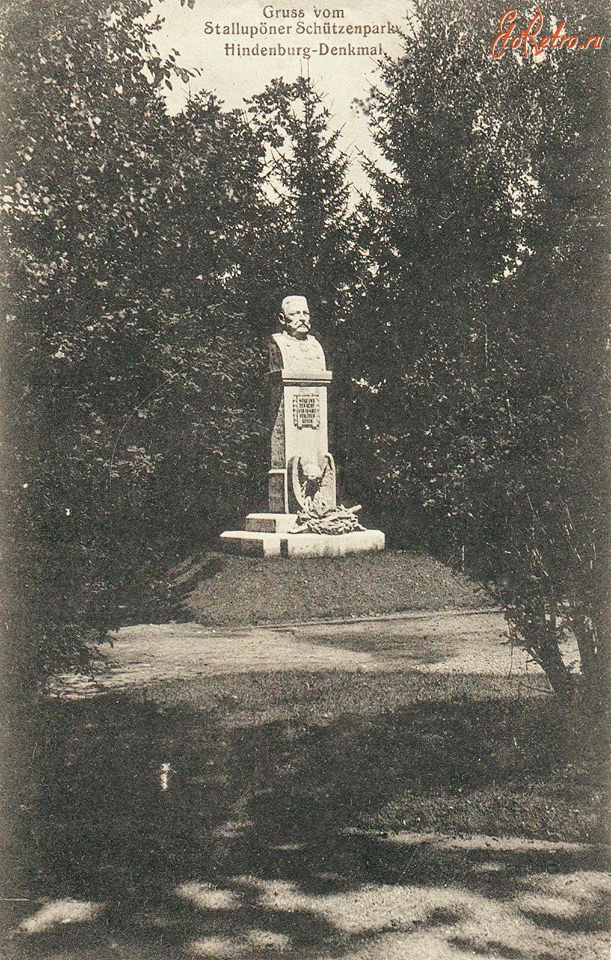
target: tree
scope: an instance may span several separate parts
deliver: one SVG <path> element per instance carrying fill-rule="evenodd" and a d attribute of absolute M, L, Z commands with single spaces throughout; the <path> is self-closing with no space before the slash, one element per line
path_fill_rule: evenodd
<path fill-rule="evenodd" d="M 364 380 L 375 389 L 377 429 L 371 444 L 380 465 L 378 480 L 396 506 L 399 526 L 406 501 L 414 505 L 409 518 L 456 562 L 465 561 L 482 576 L 495 581 L 510 622 L 561 695 L 572 688 L 569 668 L 562 659 L 560 644 L 568 625 L 580 636 L 582 674 L 593 686 L 600 682 L 606 657 L 600 586 L 605 580 L 600 507 L 605 471 L 587 438 L 599 431 L 604 360 L 601 345 L 599 256 L 605 198 L 601 173 L 602 91 L 609 64 L 605 58 L 554 54 L 536 62 L 512 56 L 494 62 L 488 52 L 498 26 L 498 11 L 492 4 L 417 2 L 401 59 L 384 64 L 383 83 L 368 103 L 373 132 L 391 170 L 371 170 L 376 195 L 363 207 L 368 223 L 363 244 L 371 250 L 376 274 L 365 309 L 374 320 L 369 328 L 373 358 Z M 565 10 L 566 23 L 604 35 L 594 7 Z M 581 326 L 574 326 L 577 301 Z M 578 394 L 577 408 L 567 399 Z"/>
<path fill-rule="evenodd" d="M 260 211 L 256 183 L 264 156 L 239 114 L 227 114 L 209 97 L 192 104 L 184 117 L 168 118 L 159 91 L 178 69 L 174 53 L 163 63 L 155 48 L 148 0 L 52 2 L 42 7 L 32 2 L 4 6 L 2 14 L 3 89 L 1 125 L 5 317 L 4 358 L 12 377 L 7 385 L 4 426 L 4 519 L 11 660 L 25 686 L 57 670 L 76 666 L 86 670 L 108 628 L 118 623 L 121 595 L 135 578 L 143 579 L 169 530 L 181 538 L 214 528 L 220 489 L 227 486 L 233 495 L 245 484 L 244 454 L 260 433 L 260 424 L 240 416 L 261 352 L 252 342 L 252 325 L 228 281 L 248 262 L 247 242 Z"/>
<path fill-rule="evenodd" d="M 101 319 L 114 265 L 131 248 L 143 202 L 139 194 L 124 203 L 131 186 L 129 169 L 138 162 L 142 143 L 157 136 L 164 112 L 142 70 L 152 51 L 140 18 L 149 8 L 138 0 L 114 7 L 75 1 L 60 11 L 57 5 L 7 4 L 2 11 L 3 85 L 2 109 L 4 290 L 5 327 L 4 356 L 12 376 L 7 388 L 5 439 L 6 511 L 10 527 L 5 546 L 13 575 L 9 590 L 12 609 L 12 651 L 26 677 L 44 675 L 50 668 L 88 661 L 92 649 L 86 640 L 100 638 L 109 622 L 104 609 L 106 553 L 93 548 L 92 536 L 79 537 L 82 527 L 92 531 L 106 523 L 106 510 L 82 472 L 93 472 L 102 453 L 103 422 L 89 396 L 91 376 L 99 361 Z M 127 132 L 136 112 L 143 131 L 136 144 Z M 147 469 L 140 451 L 130 455 L 135 471 Z M 106 378 L 107 406 L 112 404 L 114 376 Z"/>

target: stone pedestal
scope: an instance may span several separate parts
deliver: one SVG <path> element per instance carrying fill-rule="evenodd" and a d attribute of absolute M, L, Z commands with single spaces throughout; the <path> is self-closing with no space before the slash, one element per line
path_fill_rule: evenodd
<path fill-rule="evenodd" d="M 271 468 L 269 472 L 269 508 L 271 512 L 297 512 L 298 506 L 295 501 L 289 471 L 294 457 L 300 458 L 305 462 L 320 463 L 328 453 L 327 402 L 327 389 L 332 377 L 331 371 L 322 371 L 318 377 L 297 376 L 282 370 L 270 372 L 272 424 L 271 443 Z M 335 491 L 333 490 L 333 501 L 331 506 L 335 506 Z"/>
<path fill-rule="evenodd" d="M 296 515 L 284 514 L 249 514 L 245 521 L 245 530 L 224 532 L 221 536 L 224 552 L 266 557 L 319 556 L 342 556 L 353 553 L 384 550 L 385 536 L 381 531 L 375 530 L 357 531 L 339 535 L 296 533 L 287 532 L 295 525 Z"/>
<path fill-rule="evenodd" d="M 331 510 L 336 508 L 335 464 L 328 448 L 327 390 L 333 375 L 326 367 L 322 345 L 312 336 L 295 337 L 284 331 L 273 336 L 270 343 L 270 369 L 268 375 L 270 399 L 271 456 L 268 489 L 269 513 L 253 513 L 248 516 L 243 530 L 227 531 L 220 536 L 225 551 L 266 557 L 315 556 L 339 556 L 351 553 L 384 549 L 385 537 L 381 531 L 359 530 L 341 534 L 295 532 L 297 516 L 308 504 Z"/>

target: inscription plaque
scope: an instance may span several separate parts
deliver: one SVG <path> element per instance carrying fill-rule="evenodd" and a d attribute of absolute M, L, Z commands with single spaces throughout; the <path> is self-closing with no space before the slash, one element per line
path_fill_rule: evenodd
<path fill-rule="evenodd" d="M 293 423 L 298 429 L 307 428 L 317 429 L 320 424 L 320 399 L 318 393 L 303 394 L 293 396 Z"/>

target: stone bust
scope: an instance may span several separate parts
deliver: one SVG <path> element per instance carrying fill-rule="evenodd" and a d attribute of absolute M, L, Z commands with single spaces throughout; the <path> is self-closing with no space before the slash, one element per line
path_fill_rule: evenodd
<path fill-rule="evenodd" d="M 278 316 L 279 322 L 284 332 L 291 336 L 301 340 L 307 339 L 311 329 L 310 314 L 307 299 L 302 296 L 288 296 L 283 299 L 281 306 L 281 311 Z"/>
<path fill-rule="evenodd" d="M 270 346 L 270 371 L 282 369 L 288 372 L 325 371 L 325 359 L 323 350 L 317 339 L 310 334 L 311 327 L 309 307 L 306 298 L 302 296 L 288 296 L 283 299 L 278 320 L 282 331 L 272 336 Z"/>

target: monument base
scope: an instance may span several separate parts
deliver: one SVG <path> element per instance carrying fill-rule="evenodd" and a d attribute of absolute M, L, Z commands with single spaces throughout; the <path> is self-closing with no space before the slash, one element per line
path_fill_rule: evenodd
<path fill-rule="evenodd" d="M 378 530 L 357 531 L 338 535 L 299 533 L 294 534 L 287 532 L 295 526 L 296 514 L 251 514 L 247 517 L 244 530 L 224 532 L 221 536 L 223 548 L 226 552 L 266 557 L 317 556 L 341 556 L 354 553 L 380 551 L 385 548 L 385 534 Z"/>

